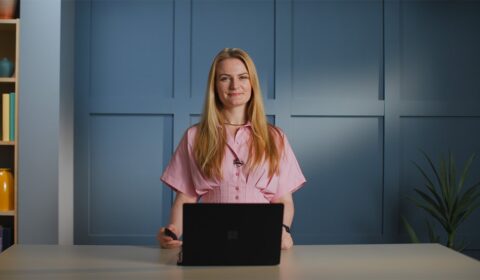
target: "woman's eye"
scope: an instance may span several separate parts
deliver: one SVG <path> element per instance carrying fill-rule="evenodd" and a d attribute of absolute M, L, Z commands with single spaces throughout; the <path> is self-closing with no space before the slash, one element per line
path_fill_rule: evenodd
<path fill-rule="evenodd" d="M 240 79 L 245 80 L 249 78 L 248 76 L 241 76 Z"/>

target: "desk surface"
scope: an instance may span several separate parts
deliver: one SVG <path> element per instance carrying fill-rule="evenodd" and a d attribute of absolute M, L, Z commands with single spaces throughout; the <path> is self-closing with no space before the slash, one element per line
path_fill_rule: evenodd
<path fill-rule="evenodd" d="M 175 265 L 178 250 L 163 250 L 152 247 L 128 246 L 92 246 L 88 245 L 67 246 L 45 245 L 15 245 L 0 255 L 0 280 L 14 279 L 139 279 L 166 279 L 170 280 L 185 279 L 225 279 L 229 280 L 242 279 L 256 280 L 279 279 L 285 280 L 320 279 L 380 279 L 384 280 L 391 279 L 413 280 L 418 279 L 444 279 L 453 280 L 480 279 L 480 262 L 442 246 L 434 244 L 393 244 L 389 245 L 331 245 L 297 246 L 290 250 L 282 252 L 280 266 L 248 267 L 179 267 Z"/>

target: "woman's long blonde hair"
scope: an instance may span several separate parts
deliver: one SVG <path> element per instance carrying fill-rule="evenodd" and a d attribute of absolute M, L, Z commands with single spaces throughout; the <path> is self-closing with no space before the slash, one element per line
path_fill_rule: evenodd
<path fill-rule="evenodd" d="M 254 63 L 248 54 L 240 48 L 225 48 L 218 53 L 212 63 L 209 73 L 205 100 L 203 112 L 194 144 L 194 152 L 196 162 L 200 169 L 207 178 L 215 178 L 220 179 L 223 177 L 221 169 L 222 162 L 225 154 L 226 142 L 226 130 L 224 126 L 225 118 L 222 112 L 223 105 L 220 100 L 216 88 L 216 68 L 219 62 L 228 58 L 236 58 L 241 60 L 246 66 L 249 76 L 252 89 L 251 97 L 247 105 L 247 120 L 251 122 L 252 136 L 249 143 L 250 147 L 249 158 L 247 165 L 250 168 L 257 166 L 265 160 L 269 165 L 269 177 L 278 172 L 280 157 L 283 150 L 283 139 L 278 129 L 272 125 L 269 125 L 266 118 L 258 76 Z"/>

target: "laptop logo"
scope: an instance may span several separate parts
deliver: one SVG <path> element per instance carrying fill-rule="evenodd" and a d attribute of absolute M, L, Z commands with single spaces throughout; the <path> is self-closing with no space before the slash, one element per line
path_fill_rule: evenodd
<path fill-rule="evenodd" d="M 239 232 L 236 230 L 228 230 L 227 233 L 227 240 L 238 240 L 239 238 Z"/>

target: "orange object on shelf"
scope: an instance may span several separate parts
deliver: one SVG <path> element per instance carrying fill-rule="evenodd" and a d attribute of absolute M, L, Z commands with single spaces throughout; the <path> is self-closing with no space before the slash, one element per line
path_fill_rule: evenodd
<path fill-rule="evenodd" d="M 0 211 L 10 211 L 14 210 L 14 181 L 13 176 L 9 168 L 0 168 Z"/>
<path fill-rule="evenodd" d="M 0 19 L 13 19 L 15 16 L 16 8 L 17 4 L 17 0 L 0 0 Z"/>

